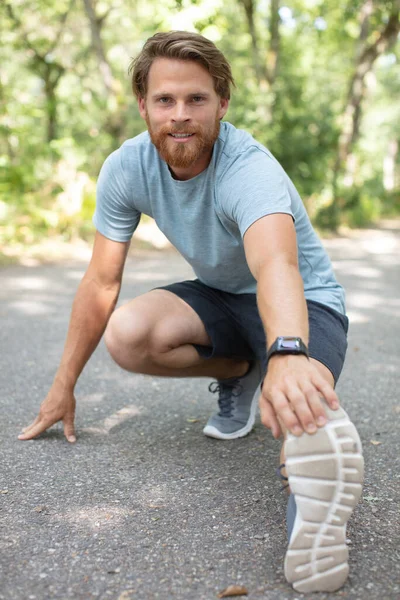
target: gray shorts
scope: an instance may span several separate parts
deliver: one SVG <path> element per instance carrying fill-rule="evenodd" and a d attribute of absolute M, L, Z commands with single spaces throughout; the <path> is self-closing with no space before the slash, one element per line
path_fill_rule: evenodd
<path fill-rule="evenodd" d="M 229 357 L 250 360 L 260 360 L 265 373 L 267 369 L 266 351 L 267 347 L 264 329 L 258 310 L 255 294 L 233 294 L 209 287 L 198 280 L 176 283 L 158 288 L 167 290 L 182 298 L 199 316 L 212 342 L 212 346 L 193 345 L 203 358 L 220 357 Z M 309 355 L 324 364 L 332 373 L 336 384 L 343 367 L 347 346 L 348 318 L 332 308 L 318 302 L 307 300 L 309 323 Z"/>

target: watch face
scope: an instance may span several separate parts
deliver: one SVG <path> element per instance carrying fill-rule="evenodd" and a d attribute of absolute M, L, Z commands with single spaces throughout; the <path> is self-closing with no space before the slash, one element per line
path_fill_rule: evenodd
<path fill-rule="evenodd" d="M 285 337 L 279 339 L 279 348 L 287 350 L 299 350 L 300 348 L 300 339 L 296 337 Z"/>

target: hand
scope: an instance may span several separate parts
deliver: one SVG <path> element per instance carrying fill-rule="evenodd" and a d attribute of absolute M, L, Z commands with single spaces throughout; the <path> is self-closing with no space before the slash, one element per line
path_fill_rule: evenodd
<path fill-rule="evenodd" d="M 74 421 L 76 402 L 73 392 L 70 388 L 66 389 L 63 385 L 55 381 L 52 386 L 47 396 L 41 405 L 39 413 L 36 419 L 28 426 L 24 428 L 18 438 L 21 440 L 29 440 L 38 436 L 54 424 L 61 420 L 63 421 L 64 429 L 64 434 L 68 442 L 74 443 L 76 440 L 74 428 Z"/>
<path fill-rule="evenodd" d="M 275 355 L 269 360 L 267 375 L 264 381 L 260 398 L 260 407 L 262 423 L 272 430 L 273 435 L 276 439 L 282 435 L 282 429 L 280 423 L 294 435 L 299 436 L 305 431 L 310 434 L 314 433 L 328 421 L 321 400 L 322 396 L 333 411 L 339 407 L 339 400 L 331 384 L 321 374 L 313 362 L 302 355 Z"/>

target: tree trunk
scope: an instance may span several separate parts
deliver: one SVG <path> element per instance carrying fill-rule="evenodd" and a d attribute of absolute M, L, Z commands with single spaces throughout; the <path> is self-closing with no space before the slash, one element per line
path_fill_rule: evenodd
<path fill-rule="evenodd" d="M 383 161 L 383 183 L 385 191 L 391 192 L 395 189 L 396 185 L 396 159 L 399 147 L 398 141 L 393 139 L 389 142 L 386 154 Z"/>
<path fill-rule="evenodd" d="M 112 70 L 107 58 L 101 34 L 102 27 L 105 17 L 99 18 L 96 13 L 93 0 L 83 0 L 84 8 L 90 24 L 92 45 L 92 48 L 97 58 L 106 94 L 109 113 L 104 128 L 114 137 L 121 139 L 123 135 L 125 124 L 119 105 L 118 92 L 120 85 L 114 78 L 112 74 Z"/>
<path fill-rule="evenodd" d="M 56 91 L 59 81 L 65 70 L 62 66 L 55 63 L 48 63 L 42 62 L 41 66 L 42 76 L 45 83 L 46 104 L 47 110 L 47 141 L 48 143 L 57 138 L 57 100 Z"/>
<path fill-rule="evenodd" d="M 90 24 L 92 44 L 93 49 L 97 57 L 101 74 L 103 78 L 103 81 L 107 94 L 113 96 L 114 94 L 114 81 L 109 63 L 108 62 L 101 37 L 101 22 L 97 17 L 92 1 L 93 0 L 83 0 L 84 8 Z"/>
<path fill-rule="evenodd" d="M 333 199 L 331 207 L 332 211 L 332 224 L 335 228 L 339 225 L 340 210 L 338 194 L 339 184 L 339 177 L 345 166 L 354 144 L 359 134 L 362 103 L 365 93 L 365 76 L 372 70 L 375 60 L 389 49 L 395 42 L 400 29 L 399 16 L 400 0 L 395 0 L 388 22 L 376 41 L 372 44 L 359 48 L 358 56 L 353 75 L 350 82 L 346 105 L 341 118 L 342 125 L 339 140 L 336 159 L 334 164 L 332 185 Z M 368 0 L 363 7 L 364 11 L 360 29 L 360 40 L 364 41 L 367 35 L 370 3 Z"/>
<path fill-rule="evenodd" d="M 68 16 L 73 4 L 74 0 L 70 0 L 70 3 L 66 11 L 60 16 L 59 29 L 57 33 L 54 37 L 54 41 L 50 43 L 46 52 L 39 53 L 29 40 L 29 34 L 25 29 L 21 21 L 10 4 L 6 5 L 7 12 L 13 23 L 20 31 L 20 37 L 25 47 L 29 49 L 32 54 L 30 61 L 34 73 L 43 79 L 46 98 L 47 126 L 47 143 L 57 138 L 57 102 L 56 91 L 59 81 L 65 70 L 63 66 L 56 62 L 47 62 L 46 57 L 55 49 L 57 45 Z"/>
<path fill-rule="evenodd" d="M 253 65 L 258 85 L 267 90 L 269 87 L 269 80 L 267 68 L 265 63 L 263 64 L 261 59 L 258 38 L 254 17 L 254 0 L 241 0 L 245 11 L 249 31 L 251 39 L 252 49 L 252 57 Z"/>
<path fill-rule="evenodd" d="M 243 5 L 245 12 L 252 45 L 252 56 L 253 66 L 256 77 L 257 83 L 265 98 L 272 92 L 277 72 L 280 41 L 279 26 L 280 21 L 279 12 L 280 0 L 271 0 L 270 17 L 270 24 L 269 31 L 270 35 L 269 46 L 267 50 L 260 50 L 260 45 L 255 22 L 255 0 L 239 0 Z M 266 101 L 265 104 L 259 106 L 260 117 L 267 122 L 272 121 L 272 111 L 274 102 L 273 98 Z"/>
<path fill-rule="evenodd" d="M 269 82 L 272 87 L 278 71 L 278 64 L 280 45 L 280 33 L 279 29 L 280 19 L 279 12 L 280 4 L 280 0 L 271 0 L 270 23 L 270 42 L 268 54 L 268 64 Z"/>
<path fill-rule="evenodd" d="M 11 141 L 12 129 L 7 119 L 6 119 L 2 126 L 4 132 L 2 137 L 5 143 L 7 154 L 11 164 L 14 164 L 16 161 L 17 154 L 14 149 Z M 8 99 L 6 96 L 6 90 L 4 86 L 0 76 L 0 114 L 6 114 L 6 110 Z M 3 149 L 0 142 L 0 153 Z"/>

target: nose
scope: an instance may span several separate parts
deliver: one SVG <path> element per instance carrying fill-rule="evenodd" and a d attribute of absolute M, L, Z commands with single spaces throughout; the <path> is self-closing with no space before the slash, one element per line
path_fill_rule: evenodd
<path fill-rule="evenodd" d="M 183 102 L 182 102 L 177 101 L 175 106 L 174 109 L 172 116 L 172 120 L 174 123 L 177 122 L 186 122 L 190 120 L 190 117 L 187 105 Z"/>

